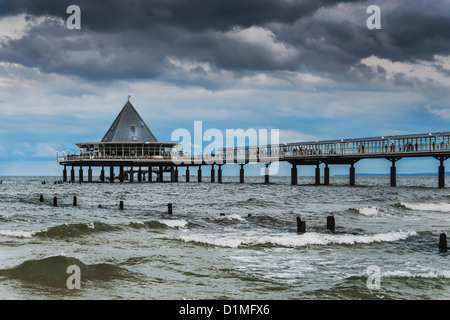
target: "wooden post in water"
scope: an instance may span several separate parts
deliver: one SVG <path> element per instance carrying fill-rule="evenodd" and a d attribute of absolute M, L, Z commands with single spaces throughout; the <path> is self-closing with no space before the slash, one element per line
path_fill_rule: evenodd
<path fill-rule="evenodd" d="M 240 171 L 240 183 L 244 183 L 244 164 L 239 165 L 241 166 Z"/>
<path fill-rule="evenodd" d="M 186 167 L 186 172 L 185 174 L 186 178 L 186 182 L 190 182 L 190 173 L 189 166 Z"/>
<path fill-rule="evenodd" d="M 335 219 L 331 212 L 329 216 L 327 216 L 327 229 L 333 232 L 335 231 Z"/>
<path fill-rule="evenodd" d="M 78 193 L 74 192 L 73 201 L 73 206 L 77 206 L 77 194 Z"/>
<path fill-rule="evenodd" d="M 301 216 L 297 216 L 297 233 L 305 233 L 306 231 L 306 225 L 305 221 L 302 221 L 300 217 Z"/>
<path fill-rule="evenodd" d="M 40 202 L 44 202 L 44 197 L 42 193 L 40 195 Z"/>
<path fill-rule="evenodd" d="M 173 211 L 172 210 L 172 203 L 168 203 L 168 214 L 171 215 L 172 215 Z"/>
<path fill-rule="evenodd" d="M 57 194 L 55 191 L 53 201 L 53 205 L 54 207 L 58 206 L 58 203 Z"/>
<path fill-rule="evenodd" d="M 439 242 L 438 248 L 439 246 L 439 252 L 442 253 L 447 252 L 448 248 L 447 247 L 447 241 L 446 234 L 441 232 Z"/>

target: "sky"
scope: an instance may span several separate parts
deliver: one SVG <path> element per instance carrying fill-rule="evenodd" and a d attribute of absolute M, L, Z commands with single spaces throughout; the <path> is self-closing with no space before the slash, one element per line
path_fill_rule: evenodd
<path fill-rule="evenodd" d="M 0 176 L 29 175 L 61 175 L 62 170 L 56 161 L 56 152 L 68 151 L 77 152 L 76 142 L 100 141 L 126 102 L 128 97 L 159 141 L 171 141 L 172 132 L 179 128 L 193 130 L 195 121 L 202 121 L 203 129 L 279 129 L 281 142 L 290 142 L 450 131 L 450 0 L 374 0 L 370 1 L 300 0 L 95 0 L 0 0 Z M 404 160 L 397 162 L 398 173 L 437 172 L 438 161 L 432 159 Z M 357 172 L 388 173 L 390 164 L 387 160 L 364 160 L 357 163 Z M 369 29 L 366 23 L 371 14 L 366 11 L 371 4 L 380 7 L 381 29 Z M 73 14 L 65 12 L 71 4 L 80 7 L 80 29 L 67 28 L 67 21 Z M 331 168 L 331 174 L 348 173 L 348 168 Z M 300 174 L 313 174 L 314 168 L 300 168 Z M 285 167 L 280 173 L 290 174 Z"/>

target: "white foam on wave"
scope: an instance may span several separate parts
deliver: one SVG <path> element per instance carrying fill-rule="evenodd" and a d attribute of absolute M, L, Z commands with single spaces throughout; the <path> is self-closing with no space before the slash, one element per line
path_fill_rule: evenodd
<path fill-rule="evenodd" d="M 400 203 L 404 206 L 409 209 L 420 211 L 431 211 L 446 212 L 450 212 L 450 204 L 448 203 Z"/>
<path fill-rule="evenodd" d="M 383 272 L 380 277 L 393 277 L 393 278 L 397 277 L 418 278 L 425 278 L 429 279 L 438 278 L 443 278 L 450 279 L 450 270 L 431 270 L 427 272 L 421 273 L 412 273 L 409 271 L 402 270 L 399 270 L 395 271 L 391 271 Z"/>
<path fill-rule="evenodd" d="M 417 235 L 416 231 L 394 231 L 392 232 L 369 235 L 335 234 L 326 234 L 313 232 L 300 235 L 288 233 L 258 236 L 223 236 L 219 237 L 209 234 L 192 234 L 180 236 L 181 240 L 188 242 L 195 242 L 208 244 L 217 246 L 230 247 L 234 248 L 242 246 L 267 245 L 273 245 L 287 247 L 299 247 L 313 245 L 344 244 L 342 245 L 367 244 L 377 242 L 393 242 Z"/>
<path fill-rule="evenodd" d="M 37 231 L 33 231 L 15 230 L 0 230 L 0 235 L 11 237 L 24 238 L 31 238 L 36 232 Z"/>
<path fill-rule="evenodd" d="M 370 207 L 366 207 L 360 208 L 358 209 L 359 213 L 364 215 L 367 216 L 374 216 L 379 214 L 379 211 L 377 207 L 369 206 Z"/>
<path fill-rule="evenodd" d="M 172 228 L 182 228 L 186 227 L 188 223 L 187 221 L 183 219 L 179 220 L 162 219 L 157 221 L 168 226 Z"/>
<path fill-rule="evenodd" d="M 230 214 L 228 215 L 224 215 L 213 218 L 209 218 L 211 219 L 216 220 L 234 220 L 245 221 L 244 217 L 243 219 L 239 214 Z"/>

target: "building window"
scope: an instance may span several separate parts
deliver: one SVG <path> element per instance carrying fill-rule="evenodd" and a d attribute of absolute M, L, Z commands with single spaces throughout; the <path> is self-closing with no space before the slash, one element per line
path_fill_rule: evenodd
<path fill-rule="evenodd" d="M 135 132 L 136 128 L 135 130 L 135 126 L 131 126 L 130 129 L 131 127 L 131 131 Z"/>

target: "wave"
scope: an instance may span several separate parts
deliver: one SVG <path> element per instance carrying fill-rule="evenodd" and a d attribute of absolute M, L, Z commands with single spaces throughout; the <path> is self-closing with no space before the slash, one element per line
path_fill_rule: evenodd
<path fill-rule="evenodd" d="M 31 231 L 17 230 L 0 230 L 0 235 L 3 236 L 11 237 L 16 238 L 31 238 L 34 234 L 36 232 Z"/>
<path fill-rule="evenodd" d="M 412 236 L 417 236 L 416 231 L 395 231 L 391 232 L 369 235 L 337 234 L 330 234 L 311 232 L 300 235 L 292 234 L 288 234 L 244 236 L 237 236 L 231 235 L 227 237 L 223 236 L 219 237 L 209 234 L 198 234 L 180 235 L 179 239 L 185 242 L 191 242 L 209 245 L 234 248 L 241 247 L 266 246 L 301 247 L 312 245 L 327 245 L 334 244 L 343 245 L 368 244 L 378 242 L 393 242 L 406 239 Z"/>
<path fill-rule="evenodd" d="M 381 273 L 381 277 L 386 278 L 413 278 L 434 279 L 439 278 L 450 279 L 450 270 L 432 270 L 427 272 L 419 273 L 412 273 L 409 271 L 402 270 L 399 270 L 395 271 L 389 271 Z"/>
<path fill-rule="evenodd" d="M 238 214 L 230 214 L 228 215 L 223 215 L 216 217 L 208 217 L 208 219 L 213 220 L 217 220 L 221 221 L 225 220 L 230 221 L 236 220 L 241 221 L 247 221 Z"/>
<path fill-rule="evenodd" d="M 67 288 L 66 282 L 71 273 L 67 273 L 68 266 L 77 265 L 80 269 L 81 283 L 86 280 L 91 281 L 107 281 L 115 279 L 119 279 L 123 280 L 136 278 L 135 274 L 125 268 L 106 263 L 88 265 L 77 259 L 72 257 L 60 256 L 52 256 L 43 259 L 35 260 L 28 260 L 15 267 L 8 269 L 0 270 L 0 276 L 8 278 L 22 281 L 27 283 L 44 285 L 59 288 Z"/>
<path fill-rule="evenodd" d="M 63 224 L 47 228 L 47 229 L 35 231 L 19 230 L 0 230 L 0 235 L 18 238 L 30 238 L 34 237 L 58 239 L 74 238 L 107 232 L 116 232 L 125 231 L 128 229 L 155 229 L 178 228 L 185 228 L 189 223 L 185 220 L 180 220 L 162 219 L 160 220 L 147 221 L 139 222 L 129 222 L 122 224 L 113 225 L 99 222 L 80 223 L 72 224 Z"/>
<path fill-rule="evenodd" d="M 401 205 L 405 208 L 412 210 L 419 211 L 431 211 L 446 212 L 450 212 L 450 204 L 448 203 L 403 203 L 402 201 Z"/>

